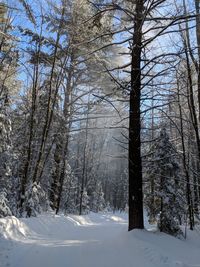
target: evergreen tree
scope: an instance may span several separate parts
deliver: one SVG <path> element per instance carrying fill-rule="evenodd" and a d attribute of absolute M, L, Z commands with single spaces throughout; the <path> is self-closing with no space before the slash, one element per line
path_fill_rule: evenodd
<path fill-rule="evenodd" d="M 146 196 L 146 201 L 145 201 L 148 212 L 150 218 L 157 218 L 160 231 L 170 234 L 175 235 L 179 235 L 181 232 L 179 225 L 180 219 L 184 213 L 184 204 L 185 206 L 183 188 L 181 185 L 180 168 L 178 154 L 175 148 L 171 142 L 170 143 L 169 137 L 165 128 L 162 128 L 159 136 L 156 142 L 151 147 L 149 155 L 147 159 L 148 162 L 145 175 L 148 183 L 150 184 L 149 188 L 151 188 L 152 179 L 154 182 L 154 195 L 148 194 Z"/>
<path fill-rule="evenodd" d="M 23 214 L 22 215 L 26 217 L 37 216 L 37 214 L 42 212 L 43 211 L 47 211 L 48 207 L 49 207 L 48 198 L 46 193 L 39 183 L 35 183 L 30 183 L 28 186 L 26 191 L 22 209 L 23 210 Z"/>
<path fill-rule="evenodd" d="M 15 78 L 17 55 L 16 51 L 13 49 L 15 48 L 11 40 L 12 39 L 9 32 L 12 27 L 9 19 L 7 16 L 7 11 L 6 6 L 2 3 L 0 3 L 0 60 L 1 64 L 0 71 L 0 216 L 4 216 L 11 215 L 12 207 L 14 210 L 13 203 L 17 201 L 12 198 L 16 196 L 12 191 L 16 191 L 16 188 L 14 188 L 14 179 L 12 171 L 14 163 L 14 156 L 12 147 L 11 136 L 12 129 L 11 124 L 11 97 L 17 84 Z"/>
<path fill-rule="evenodd" d="M 91 195 L 90 200 L 90 210 L 94 212 L 96 212 L 103 211 L 105 207 L 105 202 L 103 190 L 102 191 L 102 186 L 100 182 L 97 182 L 97 184 L 94 190 Z"/>
<path fill-rule="evenodd" d="M 78 213 L 78 207 L 76 206 L 76 202 L 78 187 L 78 180 L 77 178 L 72 171 L 72 170 L 69 164 L 66 164 L 65 176 L 63 186 L 62 196 L 61 201 L 61 207 L 64 211 L 66 213 Z"/>

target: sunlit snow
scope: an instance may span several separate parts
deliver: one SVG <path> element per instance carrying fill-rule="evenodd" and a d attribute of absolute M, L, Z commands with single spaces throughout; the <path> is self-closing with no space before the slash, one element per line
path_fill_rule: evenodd
<path fill-rule="evenodd" d="M 188 230 L 188 240 L 181 240 L 155 231 L 155 227 L 149 225 L 146 217 L 146 230 L 135 230 L 131 232 L 127 232 L 127 215 L 123 213 L 107 213 L 91 214 L 83 216 L 70 215 L 66 216 L 62 215 L 54 215 L 49 213 L 41 215 L 36 218 L 22 219 L 18 219 L 14 217 L 8 217 L 0 220 L 1 237 L 0 240 L 0 267 L 105 267 L 200 267 L 200 233 L 197 231 L 192 232 Z"/>

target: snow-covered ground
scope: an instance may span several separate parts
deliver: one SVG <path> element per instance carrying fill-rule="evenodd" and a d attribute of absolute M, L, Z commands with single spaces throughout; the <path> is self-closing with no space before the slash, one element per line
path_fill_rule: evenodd
<path fill-rule="evenodd" d="M 103 214 L 96 214 L 92 213 L 86 216 L 77 216 L 71 215 L 67 217 L 63 215 L 56 216 L 52 214 L 48 213 L 35 218 L 25 219 L 19 219 L 12 217 L 0 219 L 0 232 L 2 232 L 0 239 L 0 267 L 102 267 L 200 267 L 200 233 L 197 231 L 192 232 L 188 231 L 188 240 L 180 240 L 170 236 L 156 232 L 146 223 L 147 230 L 135 230 L 127 233 L 127 215 L 118 213 L 114 214 L 109 213 Z"/>

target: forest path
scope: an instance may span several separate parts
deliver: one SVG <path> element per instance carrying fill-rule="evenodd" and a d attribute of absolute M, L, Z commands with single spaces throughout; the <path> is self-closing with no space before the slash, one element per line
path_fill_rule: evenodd
<path fill-rule="evenodd" d="M 90 215 L 82 216 L 77 216 L 73 215 L 67 216 L 62 215 L 56 216 L 52 214 L 45 214 L 35 218 L 18 220 L 14 217 L 7 221 L 6 228 L 7 236 L 12 242 L 12 246 L 9 251 L 7 257 L 8 261 L 4 261 L 3 267 L 100 267 L 194 267 L 199 267 L 200 258 L 196 251 L 200 249 L 200 241 L 197 249 L 195 244 L 196 254 L 192 246 L 193 255 L 193 265 L 184 263 L 182 261 L 184 257 L 183 253 L 187 250 L 188 254 L 188 247 L 183 241 L 164 235 L 157 234 L 150 232 L 137 230 L 132 233 L 127 233 L 127 219 L 125 214 L 97 214 L 91 213 Z M 188 262 L 186 257 L 184 262 Z M 176 245 L 176 253 L 174 251 Z"/>

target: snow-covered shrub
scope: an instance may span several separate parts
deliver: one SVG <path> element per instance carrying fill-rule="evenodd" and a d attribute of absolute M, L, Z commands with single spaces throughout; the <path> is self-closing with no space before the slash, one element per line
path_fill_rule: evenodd
<path fill-rule="evenodd" d="M 84 189 L 82 199 L 82 214 L 88 214 L 90 210 L 89 203 L 89 197 L 85 188 Z"/>
<path fill-rule="evenodd" d="M 42 188 L 40 184 L 35 182 L 35 183 L 29 185 L 26 192 L 23 206 L 24 205 L 23 209 L 25 212 L 23 215 L 27 217 L 36 216 L 37 216 L 38 213 L 40 213 L 46 209 L 46 207 L 48 200 L 45 192 Z"/>
<path fill-rule="evenodd" d="M 1 193 L 0 191 L 0 218 L 8 216 L 11 216 L 12 214 L 11 209 L 10 211 L 9 203 L 7 199 L 7 195 L 6 191 L 2 191 Z"/>

